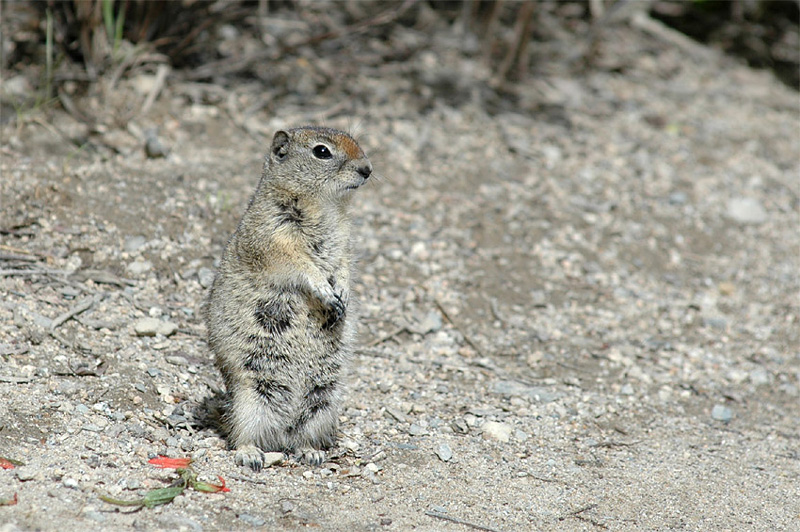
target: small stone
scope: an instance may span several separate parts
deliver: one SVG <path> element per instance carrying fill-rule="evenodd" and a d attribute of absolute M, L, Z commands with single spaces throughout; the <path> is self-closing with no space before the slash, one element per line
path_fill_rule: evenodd
<path fill-rule="evenodd" d="M 634 390 L 633 386 L 629 383 L 625 383 L 621 388 L 619 393 L 622 395 L 629 396 L 634 395 Z"/>
<path fill-rule="evenodd" d="M 125 238 L 123 245 L 123 250 L 130 253 L 136 252 L 138 250 L 147 242 L 144 236 L 139 235 L 137 236 L 130 236 Z"/>
<path fill-rule="evenodd" d="M 749 377 L 750 380 L 753 385 L 758 386 L 769 384 L 771 380 L 769 372 L 763 368 L 759 368 L 750 372 Z"/>
<path fill-rule="evenodd" d="M 420 436 L 428 434 L 428 431 L 423 427 L 417 424 L 411 424 L 408 430 L 408 433 L 412 436 Z"/>
<path fill-rule="evenodd" d="M 760 224 L 766 221 L 768 217 L 767 212 L 759 202 L 752 198 L 742 197 L 733 198 L 728 202 L 726 214 L 728 218 L 739 223 L 746 224 Z"/>
<path fill-rule="evenodd" d="M 73 489 L 78 490 L 79 488 L 79 482 L 75 479 L 70 477 L 66 477 L 62 480 L 62 484 L 66 487 L 70 489 Z"/>
<path fill-rule="evenodd" d="M 484 439 L 493 439 L 505 443 L 509 442 L 512 432 L 512 427 L 505 423 L 490 421 L 488 421 L 482 425 Z"/>
<path fill-rule="evenodd" d="M 711 414 L 712 418 L 718 421 L 722 422 L 727 423 L 731 421 L 733 416 L 733 412 L 730 408 L 723 405 L 715 405 L 712 409 Z"/>
<path fill-rule="evenodd" d="M 725 296 L 729 296 L 734 294 L 736 289 L 735 285 L 730 282 L 721 282 L 718 286 L 719 291 L 721 295 Z"/>
<path fill-rule="evenodd" d="M 169 336 L 176 333 L 178 326 L 170 322 L 160 320 L 152 317 L 147 318 L 141 318 L 134 323 L 134 330 L 137 336 L 155 336 L 158 334 L 165 336 Z"/>
<path fill-rule="evenodd" d="M 44 480 L 43 474 L 37 469 L 29 467 L 22 467 L 16 470 L 16 476 L 19 481 L 24 482 L 35 480 L 37 481 Z"/>
<path fill-rule="evenodd" d="M 270 467 L 279 464 L 283 462 L 285 458 L 284 454 L 281 452 L 266 452 L 264 454 L 263 467 Z"/>
<path fill-rule="evenodd" d="M 203 288 L 209 288 L 213 283 L 215 276 L 215 272 L 210 269 L 205 267 L 201 267 L 197 272 L 198 281 Z"/>
<path fill-rule="evenodd" d="M 460 418 L 452 421 L 450 425 L 454 432 L 461 434 L 467 434 L 469 431 L 469 427 L 464 419 Z"/>
<path fill-rule="evenodd" d="M 386 414 L 393 418 L 397 421 L 402 423 L 407 421 L 406 416 L 399 409 L 392 407 L 386 407 L 385 410 Z"/>
<path fill-rule="evenodd" d="M 145 273 L 151 270 L 153 266 L 151 262 L 146 260 L 136 260 L 127 265 L 126 270 L 133 275 L 140 275 Z"/>
<path fill-rule="evenodd" d="M 184 366 L 188 365 L 188 361 L 185 357 L 177 355 L 170 355 L 165 357 L 166 362 L 171 363 L 169 364 L 180 366 Z"/>
<path fill-rule="evenodd" d="M 686 203 L 688 199 L 687 193 L 681 191 L 677 191 L 669 194 L 669 203 L 673 205 L 682 205 Z"/>
<path fill-rule="evenodd" d="M 168 156 L 169 151 L 163 144 L 158 137 L 157 129 L 151 128 L 145 132 L 146 137 L 145 148 L 146 155 L 150 158 L 160 158 Z"/>
<path fill-rule="evenodd" d="M 260 527 L 265 524 L 265 520 L 259 517 L 250 515 L 250 514 L 243 513 L 238 516 L 240 520 L 241 520 L 245 523 L 250 526 L 256 527 Z"/>
<path fill-rule="evenodd" d="M 435 452 L 439 459 L 445 462 L 449 461 L 452 457 L 453 453 L 450 447 L 446 443 L 442 443 L 435 448 Z"/>
<path fill-rule="evenodd" d="M 366 463 L 365 469 L 373 473 L 377 473 L 378 472 L 380 468 L 375 463 L 371 462 L 367 464 Z"/>
<path fill-rule="evenodd" d="M 432 332 L 437 332 L 442 326 L 442 318 L 440 313 L 435 311 L 431 311 L 415 324 L 410 325 L 409 328 L 415 333 L 423 335 Z"/>

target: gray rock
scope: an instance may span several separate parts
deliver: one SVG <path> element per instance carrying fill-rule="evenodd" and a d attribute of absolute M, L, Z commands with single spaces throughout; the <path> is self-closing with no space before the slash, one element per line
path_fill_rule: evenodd
<path fill-rule="evenodd" d="M 248 525 L 255 527 L 260 527 L 265 524 L 265 520 L 259 517 L 244 513 L 238 515 L 239 519 Z"/>
<path fill-rule="evenodd" d="M 215 276 L 215 272 L 211 269 L 204 267 L 200 267 L 197 273 L 198 280 L 201 286 L 205 288 L 209 288 L 213 283 Z"/>
<path fill-rule="evenodd" d="M 722 405 L 716 405 L 712 408 L 711 415 L 714 420 L 715 420 L 727 423 L 731 421 L 733 416 L 733 411 L 729 407 Z"/>
<path fill-rule="evenodd" d="M 493 439 L 505 443 L 509 442 L 513 430 L 511 425 L 504 423 L 491 421 L 487 421 L 482 427 L 484 439 Z"/>
<path fill-rule="evenodd" d="M 681 191 L 677 191 L 669 194 L 669 203 L 675 205 L 682 205 L 686 203 L 688 199 L 687 193 Z"/>
<path fill-rule="evenodd" d="M 19 481 L 23 482 L 44 480 L 44 476 L 42 472 L 36 468 L 26 467 L 21 467 L 16 470 L 16 476 Z"/>
<path fill-rule="evenodd" d="M 140 249 L 146 242 L 145 236 L 138 235 L 136 236 L 130 236 L 125 238 L 123 245 L 123 250 L 130 253 L 134 252 Z"/>
<path fill-rule="evenodd" d="M 66 477 L 62 480 L 62 484 L 66 487 L 70 489 L 72 489 L 79 490 L 80 488 L 79 482 L 75 479 L 70 477 Z"/>
<path fill-rule="evenodd" d="M 758 368 L 750 372 L 749 377 L 750 380 L 753 385 L 757 386 L 768 385 L 771 381 L 771 377 L 769 373 L 766 369 L 762 368 Z"/>
<path fill-rule="evenodd" d="M 445 443 L 443 443 L 438 445 L 435 449 L 436 454 L 442 461 L 447 462 L 452 458 L 453 454 L 452 449 Z"/>
<path fill-rule="evenodd" d="M 505 395 L 528 397 L 538 402 L 545 403 L 551 402 L 557 399 L 560 395 L 544 387 L 526 385 L 516 381 L 497 381 L 491 385 L 492 392 Z"/>
<path fill-rule="evenodd" d="M 178 366 L 184 366 L 188 365 L 188 361 L 185 357 L 178 355 L 170 355 L 165 357 L 166 362 L 170 363 L 170 364 Z"/>
<path fill-rule="evenodd" d="M 279 464 L 284 461 L 285 457 L 282 452 L 265 452 L 264 455 L 264 462 L 263 467 L 269 467 Z"/>
<path fill-rule="evenodd" d="M 429 333 L 438 331 L 442 326 L 442 318 L 440 313 L 432 310 L 416 323 L 409 325 L 409 329 L 413 332 L 419 334 L 424 335 Z"/>
<path fill-rule="evenodd" d="M 150 158 L 162 158 L 168 155 L 169 151 L 159 139 L 157 130 L 153 129 L 148 129 L 146 133 L 145 149 L 146 155 Z"/>
<path fill-rule="evenodd" d="M 174 323 L 159 320 L 159 319 L 149 317 L 145 318 L 141 318 L 134 323 L 134 330 L 137 336 L 155 336 L 158 334 L 165 336 L 169 336 L 175 333 L 178 327 Z"/>
<path fill-rule="evenodd" d="M 408 429 L 408 433 L 413 436 L 420 436 L 428 434 L 427 430 L 421 426 L 417 424 L 411 424 Z"/>
<path fill-rule="evenodd" d="M 764 222 L 768 219 L 768 213 L 758 201 L 752 198 L 742 197 L 738 197 L 730 199 L 727 205 L 726 216 L 730 219 L 739 223 L 746 224 L 760 224 Z"/>
<path fill-rule="evenodd" d="M 130 263 L 126 268 L 129 273 L 133 275 L 140 275 L 146 273 L 152 269 L 152 262 L 145 260 L 137 260 Z"/>

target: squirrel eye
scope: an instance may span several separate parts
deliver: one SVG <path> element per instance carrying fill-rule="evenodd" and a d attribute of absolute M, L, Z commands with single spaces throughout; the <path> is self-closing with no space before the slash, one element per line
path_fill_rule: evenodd
<path fill-rule="evenodd" d="M 318 145 L 313 148 L 313 152 L 314 156 L 320 159 L 329 159 L 333 157 L 330 151 L 326 146 L 322 145 Z"/>

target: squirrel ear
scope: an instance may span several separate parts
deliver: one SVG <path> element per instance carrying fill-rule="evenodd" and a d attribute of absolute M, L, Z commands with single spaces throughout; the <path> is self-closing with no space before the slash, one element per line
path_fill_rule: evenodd
<path fill-rule="evenodd" d="M 271 149 L 271 153 L 277 157 L 277 159 L 281 160 L 287 155 L 288 151 L 288 145 L 290 141 L 288 133 L 282 130 L 276 132 L 273 139 Z"/>

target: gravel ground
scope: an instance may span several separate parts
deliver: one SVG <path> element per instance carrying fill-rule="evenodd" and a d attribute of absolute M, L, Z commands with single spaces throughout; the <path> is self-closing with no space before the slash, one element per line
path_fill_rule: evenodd
<path fill-rule="evenodd" d="M 18 496 L 18 504 L 0 509 L 0 530 L 195 530 L 320 528 L 326 530 L 800 530 L 800 106 L 797 95 L 770 76 L 715 54 L 692 55 L 623 26 L 609 33 L 616 52 L 601 52 L 594 67 L 577 72 L 541 58 L 531 80 L 500 93 L 479 60 L 448 51 L 453 36 L 444 32 L 405 62 L 368 67 L 329 57 L 316 71 L 302 58 L 281 66 L 295 85 L 279 96 L 255 81 L 229 89 L 171 80 L 149 114 L 91 131 L 61 112 L 2 126 L 0 237 L 0 455 L 26 464 L 0 473 L 0 500 Z M 211 421 L 222 381 L 211 363 L 199 310 L 216 262 L 259 176 L 263 153 L 275 129 L 311 122 L 351 130 L 359 138 L 379 175 L 355 199 L 359 260 L 360 346 L 351 370 L 339 446 L 332 462 L 316 468 L 285 461 L 258 473 L 238 468 Z M 192 457 L 201 480 L 224 477 L 231 492 L 208 494 L 190 491 L 164 506 L 136 511 L 105 504 L 100 494 L 131 500 L 176 478 L 146 463 L 157 454 Z M 107 113 L 145 98 L 152 75 L 122 80 Z M 170 150 L 165 158 L 148 158 L 143 147 L 148 137 Z M 395 42 L 418 44 L 426 34 L 397 28 Z M 91 138 L 92 147 L 76 151 L 61 135 Z"/>

